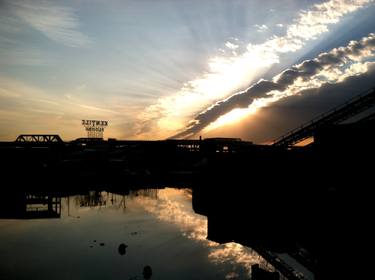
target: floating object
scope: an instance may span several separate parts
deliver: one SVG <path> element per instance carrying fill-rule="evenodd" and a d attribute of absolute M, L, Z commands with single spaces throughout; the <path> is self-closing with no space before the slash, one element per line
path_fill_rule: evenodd
<path fill-rule="evenodd" d="M 120 255 L 125 255 L 126 253 L 126 248 L 129 246 L 125 245 L 127 244 L 121 243 L 118 248 L 118 251 Z"/>
<path fill-rule="evenodd" d="M 147 266 L 144 267 L 143 272 L 144 279 L 148 280 L 149 279 L 150 279 L 152 275 L 152 271 L 151 267 L 147 265 Z"/>

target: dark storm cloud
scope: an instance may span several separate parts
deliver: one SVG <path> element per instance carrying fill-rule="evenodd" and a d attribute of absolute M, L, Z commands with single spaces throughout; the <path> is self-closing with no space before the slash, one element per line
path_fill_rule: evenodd
<path fill-rule="evenodd" d="M 353 60 L 359 59 L 363 56 L 368 56 L 368 52 L 373 52 L 375 48 L 375 34 L 371 32 L 368 36 L 358 41 L 352 41 L 345 47 L 335 48 L 329 52 L 320 54 L 317 58 L 305 61 L 286 70 L 273 78 L 272 81 L 261 80 L 244 91 L 237 93 L 222 101 L 218 102 L 201 113 L 192 120 L 184 131 L 172 137 L 175 138 L 182 138 L 192 136 L 200 131 L 208 125 L 216 120 L 221 116 L 237 108 L 247 108 L 256 98 L 267 97 L 274 90 L 282 92 L 292 85 L 298 79 L 302 79 L 302 81 L 308 81 L 323 69 L 328 71 L 333 68 L 344 64 Z"/>
<path fill-rule="evenodd" d="M 297 95 L 291 96 L 260 110 L 256 118 L 257 122 L 253 122 L 253 118 L 249 118 L 241 124 L 242 129 L 241 134 L 235 135 L 238 137 L 251 140 L 257 143 L 267 142 L 275 139 L 311 120 L 328 111 L 342 104 L 365 90 L 375 86 L 374 75 L 375 77 L 375 64 L 369 65 L 368 72 L 362 74 L 349 77 L 345 79 L 342 83 L 334 84 L 326 83 L 318 88 L 307 89 L 301 92 Z"/>

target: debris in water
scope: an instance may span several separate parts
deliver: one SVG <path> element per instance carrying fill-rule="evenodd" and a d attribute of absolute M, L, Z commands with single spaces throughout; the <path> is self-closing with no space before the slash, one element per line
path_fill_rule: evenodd
<path fill-rule="evenodd" d="M 125 255 L 126 253 L 126 248 L 129 246 L 125 245 L 127 244 L 121 243 L 118 248 L 118 251 L 120 255 Z"/>
<path fill-rule="evenodd" d="M 147 266 L 144 267 L 143 272 L 144 279 L 148 280 L 149 279 L 150 279 L 152 275 L 152 271 L 151 267 L 147 265 Z"/>

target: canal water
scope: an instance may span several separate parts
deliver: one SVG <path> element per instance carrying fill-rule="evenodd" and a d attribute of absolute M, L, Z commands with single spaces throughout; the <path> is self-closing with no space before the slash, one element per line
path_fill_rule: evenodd
<path fill-rule="evenodd" d="M 192 208 L 192 197 L 190 189 L 164 188 L 166 189 L 147 189 L 131 191 L 125 195 L 105 192 L 91 191 L 81 195 L 49 198 L 54 204 L 50 207 L 34 197 L 28 197 L 25 211 L 12 217 L 12 211 L 8 211 L 8 216 L 0 220 L 0 279 L 139 279 L 250 279 L 251 264 L 259 263 L 263 268 L 273 269 L 255 251 L 236 243 L 220 244 L 207 240 L 207 217 L 195 214 Z M 10 204 L 7 208 L 19 206 Z"/>

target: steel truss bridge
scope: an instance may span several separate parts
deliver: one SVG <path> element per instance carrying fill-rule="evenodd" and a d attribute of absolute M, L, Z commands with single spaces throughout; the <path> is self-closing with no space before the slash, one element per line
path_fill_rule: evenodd
<path fill-rule="evenodd" d="M 17 143 L 27 143 L 46 144 L 51 144 L 55 143 L 62 144 L 63 142 L 59 135 L 46 135 L 38 134 L 40 135 L 30 134 L 21 134 L 23 135 L 19 135 L 15 141 Z"/>

